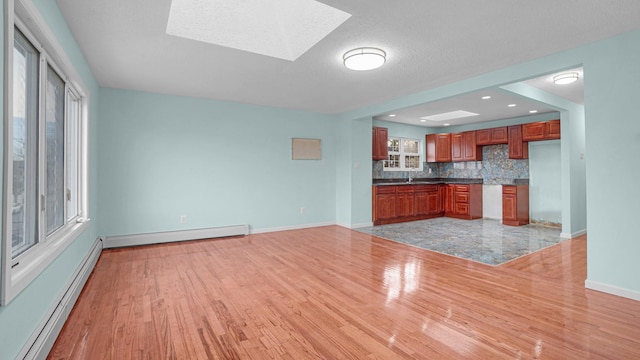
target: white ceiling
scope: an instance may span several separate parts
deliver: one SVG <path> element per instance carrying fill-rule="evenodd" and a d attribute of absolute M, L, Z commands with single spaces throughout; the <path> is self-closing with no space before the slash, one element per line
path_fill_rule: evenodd
<path fill-rule="evenodd" d="M 448 1 L 406 0 L 401 2 L 377 0 L 324 0 L 320 2 L 352 15 L 341 25 L 294 61 L 290 61 L 173 36 L 166 34 L 171 0 L 57 0 L 62 12 L 101 86 L 207 98 L 327 113 L 339 113 L 432 88 L 605 38 L 640 27 L 640 0 L 537 0 L 452 0 Z M 361 72 L 346 69 L 340 60 L 345 51 L 362 46 L 380 47 L 388 53 L 387 62 L 382 68 Z"/>

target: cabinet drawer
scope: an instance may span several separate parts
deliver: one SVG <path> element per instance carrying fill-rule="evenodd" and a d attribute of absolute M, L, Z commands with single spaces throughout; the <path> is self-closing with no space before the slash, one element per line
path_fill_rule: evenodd
<path fill-rule="evenodd" d="M 455 204 L 462 203 L 468 204 L 469 200 L 469 193 L 464 193 L 464 192 L 462 193 L 456 193 L 455 196 Z"/>
<path fill-rule="evenodd" d="M 468 215 L 469 213 L 469 204 L 463 203 L 456 203 L 455 208 L 455 214 L 460 215 Z"/>
<path fill-rule="evenodd" d="M 410 185 L 403 185 L 399 186 L 396 186 L 396 193 L 414 193 L 414 186 Z"/>
<path fill-rule="evenodd" d="M 375 188 L 375 194 L 395 194 L 396 192 L 396 186 L 383 185 L 381 186 L 374 186 Z"/>
<path fill-rule="evenodd" d="M 415 192 L 434 192 L 438 191 L 438 185 L 415 185 Z"/>
<path fill-rule="evenodd" d="M 515 186 L 511 186 L 507 185 L 505 186 L 503 185 L 502 189 L 502 193 L 505 194 L 516 194 L 517 192 L 517 187 Z"/>
<path fill-rule="evenodd" d="M 458 192 L 469 192 L 469 185 L 455 185 L 455 191 Z"/>

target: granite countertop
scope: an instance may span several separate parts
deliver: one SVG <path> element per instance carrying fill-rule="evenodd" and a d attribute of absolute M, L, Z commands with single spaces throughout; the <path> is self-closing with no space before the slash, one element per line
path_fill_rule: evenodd
<path fill-rule="evenodd" d="M 455 178 L 414 178 L 409 184 L 408 179 L 373 179 L 373 186 L 396 185 L 409 185 L 432 184 L 483 184 L 483 179 L 456 178 Z"/>

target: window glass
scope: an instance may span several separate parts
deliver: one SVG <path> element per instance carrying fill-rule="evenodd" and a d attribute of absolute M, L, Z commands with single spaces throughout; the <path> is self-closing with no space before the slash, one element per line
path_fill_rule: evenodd
<path fill-rule="evenodd" d="M 49 65 L 47 72 L 46 93 L 45 104 L 45 114 L 46 164 L 46 205 L 45 209 L 46 215 L 47 234 L 50 234 L 59 228 L 64 224 L 65 197 L 66 191 L 64 181 L 64 158 L 65 120 L 64 116 L 65 86 L 64 82 Z"/>
<path fill-rule="evenodd" d="M 37 162 L 38 144 L 38 69 L 39 55 L 36 48 L 16 29 L 13 56 L 13 117 L 12 166 L 12 189 L 11 194 L 12 212 L 11 216 L 12 228 L 12 259 L 30 248 L 38 242 L 37 222 L 38 200 Z"/>

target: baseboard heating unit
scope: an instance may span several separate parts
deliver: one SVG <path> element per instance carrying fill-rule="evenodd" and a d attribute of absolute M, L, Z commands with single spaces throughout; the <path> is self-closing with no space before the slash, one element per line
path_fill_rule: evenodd
<path fill-rule="evenodd" d="M 249 235 L 249 224 L 238 225 L 219 227 L 196 229 L 151 233 L 117 236 L 110 236 L 104 237 L 104 248 L 112 248 L 153 244 L 205 239 L 213 238 Z"/>

